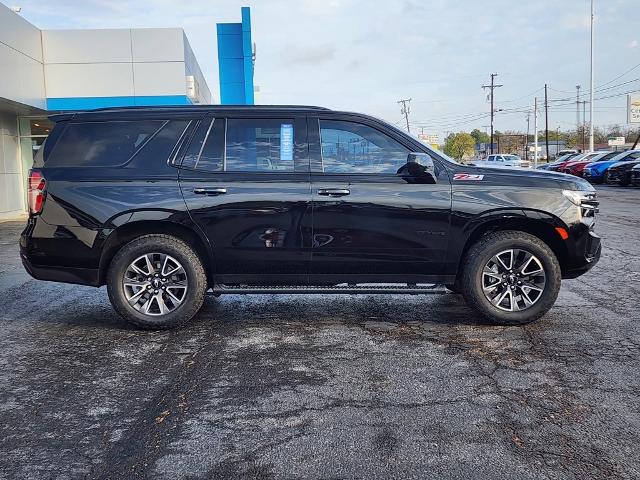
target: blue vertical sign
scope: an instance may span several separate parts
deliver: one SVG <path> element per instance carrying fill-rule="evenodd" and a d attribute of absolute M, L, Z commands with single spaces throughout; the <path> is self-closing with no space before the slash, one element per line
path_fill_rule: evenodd
<path fill-rule="evenodd" d="M 284 160 L 293 161 L 293 138 L 294 132 L 292 124 L 281 124 L 280 135 L 280 160 Z"/>

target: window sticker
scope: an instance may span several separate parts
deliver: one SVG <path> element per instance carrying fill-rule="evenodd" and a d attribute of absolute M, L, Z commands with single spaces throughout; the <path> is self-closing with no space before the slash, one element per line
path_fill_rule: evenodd
<path fill-rule="evenodd" d="M 286 160 L 290 161 L 293 160 L 293 124 L 281 124 L 280 133 L 280 160 Z"/>

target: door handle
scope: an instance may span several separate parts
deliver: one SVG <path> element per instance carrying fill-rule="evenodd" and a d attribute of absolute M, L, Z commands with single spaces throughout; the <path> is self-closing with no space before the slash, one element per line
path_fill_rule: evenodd
<path fill-rule="evenodd" d="M 213 196 L 218 195 L 225 194 L 227 193 L 227 189 L 223 187 L 207 187 L 203 188 L 195 188 L 192 192 L 196 194 L 207 195 L 211 195 Z"/>
<path fill-rule="evenodd" d="M 337 189 L 329 188 L 327 189 L 318 189 L 318 195 L 337 197 L 349 195 L 351 190 L 347 189 Z"/>

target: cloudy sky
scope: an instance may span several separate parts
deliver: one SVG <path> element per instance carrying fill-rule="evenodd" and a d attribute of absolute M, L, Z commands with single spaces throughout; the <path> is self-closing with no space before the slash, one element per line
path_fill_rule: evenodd
<path fill-rule="evenodd" d="M 469 130 L 489 125 L 489 105 L 481 85 L 489 83 L 489 73 L 498 73 L 497 82 L 505 86 L 496 90 L 497 129 L 526 130 L 526 110 L 531 109 L 535 95 L 543 100 L 543 84 L 548 83 L 550 101 L 549 128 L 574 129 L 576 120 L 575 87 L 578 83 L 587 95 L 589 88 L 589 0 L 257 0 L 253 2 L 225 0 L 12 0 L 9 4 L 22 6 L 22 16 L 41 28 L 184 27 L 214 96 L 219 99 L 215 23 L 240 21 L 240 6 L 252 6 L 253 37 L 257 47 L 255 82 L 261 88 L 259 103 L 311 104 L 370 113 L 403 126 L 398 99 L 412 97 L 410 118 L 412 130 L 443 135 L 448 131 Z M 596 83 L 595 124 L 624 124 L 626 120 L 626 92 L 640 90 L 640 6 L 638 0 L 596 0 Z"/>

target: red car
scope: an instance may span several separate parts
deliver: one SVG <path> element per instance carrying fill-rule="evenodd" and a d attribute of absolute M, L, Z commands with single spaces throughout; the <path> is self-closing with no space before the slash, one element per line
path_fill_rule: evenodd
<path fill-rule="evenodd" d="M 580 153 L 574 155 L 562 162 L 551 164 L 548 169 L 548 170 L 560 172 L 562 168 L 563 169 L 568 165 L 576 161 L 579 161 L 585 158 L 588 153 Z"/>
<path fill-rule="evenodd" d="M 574 162 L 568 162 L 563 168 L 558 170 L 563 173 L 571 174 L 577 176 L 582 176 L 584 169 L 588 164 L 608 160 L 615 156 L 621 152 L 609 151 L 603 152 L 595 152 L 595 154 L 590 154 L 579 160 Z"/>

